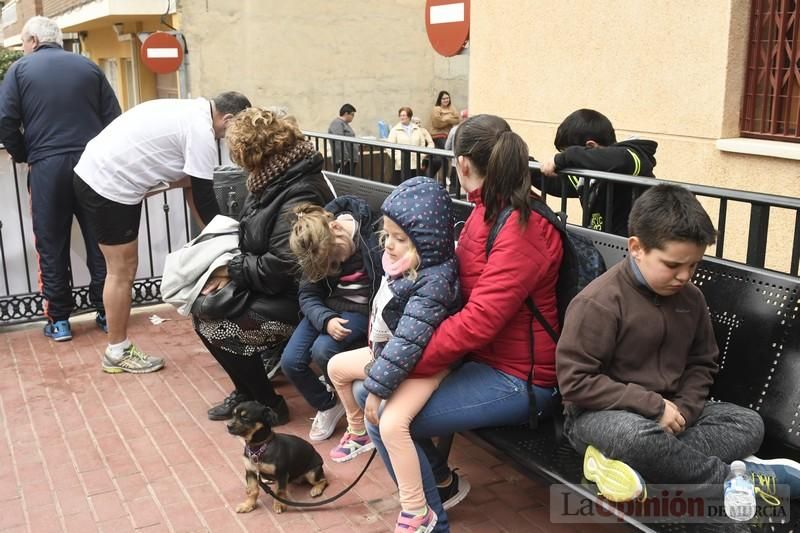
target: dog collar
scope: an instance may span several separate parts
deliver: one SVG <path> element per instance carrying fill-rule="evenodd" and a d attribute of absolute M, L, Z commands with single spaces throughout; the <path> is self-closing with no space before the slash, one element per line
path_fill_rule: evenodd
<path fill-rule="evenodd" d="M 245 444 L 245 454 L 251 462 L 255 463 L 259 463 L 262 455 L 271 441 L 273 436 L 269 436 L 257 449 L 252 449 L 249 444 Z"/>

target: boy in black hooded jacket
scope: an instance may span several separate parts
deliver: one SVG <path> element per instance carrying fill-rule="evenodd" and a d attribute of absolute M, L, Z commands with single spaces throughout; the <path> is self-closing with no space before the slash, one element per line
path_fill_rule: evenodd
<path fill-rule="evenodd" d="M 656 141 L 633 139 L 617 143 L 614 129 L 609 119 L 599 112 L 589 109 L 580 109 L 568 115 L 558 127 L 554 143 L 558 153 L 542 163 L 541 173 L 549 178 L 546 183 L 547 193 L 558 196 L 579 197 L 583 202 L 584 187 L 589 186 L 588 199 L 583 206 L 584 210 L 589 210 L 589 227 L 623 236 L 628 236 L 628 218 L 633 202 L 634 186 L 617 183 L 613 184 L 613 209 L 607 213 L 607 199 L 610 183 L 599 180 L 590 180 L 569 175 L 558 178 L 558 172 L 566 168 L 578 168 L 638 176 L 655 177 L 652 170 L 656 164 L 655 155 L 657 145 Z M 536 187 L 542 189 L 542 177 L 535 177 L 532 181 Z"/>

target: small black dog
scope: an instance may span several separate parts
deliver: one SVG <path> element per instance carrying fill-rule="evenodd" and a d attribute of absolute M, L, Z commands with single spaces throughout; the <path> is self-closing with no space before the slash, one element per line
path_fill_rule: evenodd
<path fill-rule="evenodd" d="M 323 462 L 322 458 L 308 442 L 296 436 L 274 433 L 271 428 L 276 418 L 274 411 L 255 401 L 248 401 L 239 404 L 234 410 L 232 419 L 227 425 L 229 433 L 244 438 L 245 442 L 244 456 L 246 472 L 246 501 L 238 505 L 235 509 L 237 513 L 246 513 L 252 511 L 256 506 L 259 490 L 258 475 L 275 482 L 277 496 L 288 500 L 288 483 L 298 483 L 304 480 L 312 485 L 310 496 L 317 497 L 321 495 L 328 484 L 322 468 Z M 273 504 L 273 511 L 281 514 L 287 507 L 276 499 Z"/>

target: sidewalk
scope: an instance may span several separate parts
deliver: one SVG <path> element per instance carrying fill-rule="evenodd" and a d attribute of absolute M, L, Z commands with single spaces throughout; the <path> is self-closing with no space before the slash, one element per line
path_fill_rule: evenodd
<path fill-rule="evenodd" d="M 202 347 L 188 321 L 166 305 L 134 310 L 130 329 L 131 337 L 143 350 L 166 357 L 166 369 L 151 375 L 106 375 L 100 369 L 100 352 L 104 347 L 104 335 L 96 328 L 90 315 L 73 320 L 73 342 L 55 343 L 42 336 L 40 324 L 0 334 L 0 531 L 7 532 L 183 532 L 378 532 L 391 531 L 398 512 L 396 488 L 377 457 L 358 486 L 335 503 L 312 511 L 291 510 L 279 516 L 272 512 L 270 499 L 262 494 L 257 509 L 248 514 L 236 514 L 232 509 L 245 498 L 241 441 L 228 435 L 222 422 L 210 422 L 206 417 L 207 408 L 224 397 L 231 387 L 225 373 Z M 576 527 L 549 523 L 548 487 L 530 480 L 479 447 L 460 437 L 455 440 L 451 461 L 472 482 L 472 493 L 449 514 L 453 532 L 572 532 L 623 531 L 622 527 L 585 524 Z M 289 402 L 292 422 L 278 430 L 306 438 L 313 412 L 282 377 L 276 377 L 276 386 Z M 331 484 L 324 494 L 331 497 L 351 482 L 366 462 L 365 456 L 342 466 L 327 460 L 327 452 L 334 443 L 333 438 L 318 446 Z M 171 320 L 155 326 L 147 318 L 154 313 Z M 309 498 L 303 486 L 290 488 L 297 499 Z"/>

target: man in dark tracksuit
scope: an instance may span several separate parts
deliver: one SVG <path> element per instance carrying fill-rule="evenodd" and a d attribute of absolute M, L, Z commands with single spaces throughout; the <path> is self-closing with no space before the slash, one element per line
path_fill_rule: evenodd
<path fill-rule="evenodd" d="M 656 164 L 655 154 L 657 146 L 656 141 L 633 139 L 617 143 L 614 129 L 608 118 L 595 110 L 581 109 L 569 115 L 558 128 L 554 144 L 560 152 L 542 163 L 542 174 L 550 178 L 556 177 L 559 171 L 566 168 L 594 170 L 636 176 L 655 177 L 652 170 Z M 578 197 L 583 201 L 584 188 L 588 187 L 587 200 L 582 208 L 589 211 L 589 228 L 628 237 L 628 216 L 633 205 L 634 186 L 618 183 L 613 184 L 613 209 L 607 213 L 607 200 L 609 184 L 601 180 L 591 180 L 563 174 L 563 178 L 547 179 L 547 193 L 557 196 Z M 533 176 L 532 183 L 542 191 L 542 176 Z"/>
<path fill-rule="evenodd" d="M 96 320 L 99 327 L 106 329 L 102 296 L 106 267 L 92 228 L 85 220 L 84 213 L 75 200 L 72 185 L 73 171 L 87 143 L 120 114 L 120 107 L 113 91 L 102 71 L 87 58 L 62 50 L 62 33 L 56 23 L 44 17 L 34 17 L 26 23 L 21 34 L 25 55 L 10 68 L 0 89 L 0 139 L 17 164 L 27 162 L 29 166 L 28 181 L 36 249 L 39 256 L 39 278 L 48 322 L 44 334 L 59 342 L 72 339 L 68 319 L 74 307 L 71 288 L 70 241 L 73 214 L 78 220 L 86 246 L 87 264 L 91 275 L 90 300 L 98 312 Z"/>

